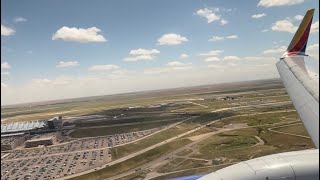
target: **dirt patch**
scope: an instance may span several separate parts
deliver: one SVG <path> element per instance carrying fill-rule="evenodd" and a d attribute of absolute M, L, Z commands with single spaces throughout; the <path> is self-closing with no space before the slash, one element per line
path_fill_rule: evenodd
<path fill-rule="evenodd" d="M 207 136 L 209 136 L 207 135 L 212 133 L 205 133 L 207 134 L 203 134 L 194 136 L 187 138 L 190 139 L 192 141 L 196 141 L 201 139 Z"/>

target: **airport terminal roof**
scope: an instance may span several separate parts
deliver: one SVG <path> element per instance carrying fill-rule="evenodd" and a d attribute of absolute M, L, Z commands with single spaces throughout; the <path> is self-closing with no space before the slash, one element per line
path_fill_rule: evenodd
<path fill-rule="evenodd" d="M 6 123 L 1 123 L 1 134 L 4 133 L 12 133 L 16 132 L 25 131 L 33 129 L 45 127 L 46 125 L 47 124 L 43 121 L 30 121 L 26 122 L 22 122 Z"/>

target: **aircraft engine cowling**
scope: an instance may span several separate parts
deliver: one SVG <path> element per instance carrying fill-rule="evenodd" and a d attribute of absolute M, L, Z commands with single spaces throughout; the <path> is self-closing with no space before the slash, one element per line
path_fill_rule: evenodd
<path fill-rule="evenodd" d="M 319 179 L 319 149 L 313 150 L 307 150 L 291 152 L 275 154 L 261 157 L 238 163 L 202 177 L 198 180 L 315 180 Z"/>

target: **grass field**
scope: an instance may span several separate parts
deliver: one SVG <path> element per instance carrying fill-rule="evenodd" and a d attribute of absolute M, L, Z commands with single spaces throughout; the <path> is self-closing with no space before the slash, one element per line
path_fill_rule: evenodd
<path fill-rule="evenodd" d="M 144 124 L 134 125 L 123 126 L 115 127 L 111 127 L 93 128 L 81 129 L 77 129 L 70 134 L 69 136 L 73 138 L 82 138 L 89 137 L 104 136 L 114 134 L 119 134 L 123 133 L 140 131 L 149 129 L 158 128 L 163 126 L 168 125 L 172 123 L 179 122 L 177 121 L 166 121 L 164 122 L 157 122 Z"/>
<path fill-rule="evenodd" d="M 186 122 L 179 124 L 179 125 L 169 129 L 163 131 L 152 136 L 146 138 L 142 141 L 138 141 L 130 144 L 118 147 L 112 148 L 111 151 L 113 159 L 117 159 L 121 157 L 125 156 L 137 151 L 141 150 L 158 143 L 166 140 L 173 137 L 188 131 L 194 128 L 195 128 L 196 125 L 192 123 Z"/>
<path fill-rule="evenodd" d="M 190 143 L 191 141 L 187 139 L 180 139 L 182 140 L 175 141 L 156 148 L 130 159 L 126 161 L 100 170 L 74 178 L 70 178 L 73 180 L 84 180 L 93 179 L 98 180 L 113 176 L 136 168 L 143 164 L 150 162 L 152 160 L 162 156 L 163 155 Z"/>

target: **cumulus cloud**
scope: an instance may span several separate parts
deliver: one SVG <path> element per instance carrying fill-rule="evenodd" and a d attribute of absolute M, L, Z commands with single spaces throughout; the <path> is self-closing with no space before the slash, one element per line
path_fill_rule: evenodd
<path fill-rule="evenodd" d="M 307 49 L 307 54 L 311 57 L 316 59 L 319 60 L 319 44 L 317 43 L 318 44 L 313 44 L 308 46 Z"/>
<path fill-rule="evenodd" d="M 317 51 L 318 50 L 319 52 L 319 44 L 311 44 L 313 45 L 309 45 L 307 48 L 307 50 L 312 51 Z"/>
<path fill-rule="evenodd" d="M 80 43 L 89 42 L 105 42 L 106 40 L 104 36 L 100 34 L 97 33 L 101 32 L 101 30 L 95 27 L 92 27 L 87 29 L 79 28 L 74 28 L 76 27 L 70 28 L 65 26 L 56 31 L 52 37 L 52 40 L 56 40 L 60 39 L 65 41 L 82 42 Z"/>
<path fill-rule="evenodd" d="M 1 69 L 10 69 L 11 67 L 9 63 L 5 62 L 4 62 L 2 63 L 1 64 Z"/>
<path fill-rule="evenodd" d="M 294 25 L 293 22 L 296 21 L 301 21 L 303 18 L 303 16 L 299 15 L 297 15 L 293 17 L 287 17 L 286 19 L 277 21 L 272 25 L 271 29 L 274 31 L 286 32 L 295 33 L 298 28 L 298 25 Z M 313 33 L 319 32 L 319 21 L 315 21 L 311 26 L 311 28 L 310 32 Z"/>
<path fill-rule="evenodd" d="M 218 36 L 213 36 L 207 41 L 220 41 L 224 40 L 224 37 Z"/>
<path fill-rule="evenodd" d="M 260 14 L 256 14 L 252 15 L 253 20 L 254 19 L 258 19 L 266 16 L 268 14 L 262 13 Z"/>
<path fill-rule="evenodd" d="M 200 56 L 218 56 L 225 51 L 221 50 L 212 50 L 206 53 L 201 53 Z"/>
<path fill-rule="evenodd" d="M 319 32 L 319 21 L 316 21 L 316 22 L 312 24 L 310 32 L 313 33 Z"/>
<path fill-rule="evenodd" d="M 1 24 L 1 36 L 10 36 L 15 34 L 15 30 L 11 28 Z"/>
<path fill-rule="evenodd" d="M 238 39 L 238 36 L 236 35 L 231 35 L 226 37 L 228 39 Z"/>
<path fill-rule="evenodd" d="M 288 6 L 298 4 L 300 4 L 304 2 L 304 0 L 260 0 L 260 3 L 259 1 L 258 6 L 268 7 L 279 6 Z"/>
<path fill-rule="evenodd" d="M 213 12 L 212 10 L 205 8 L 203 9 L 199 9 L 196 13 L 198 16 L 206 18 L 208 23 L 213 23 L 211 22 L 217 21 L 221 19 L 221 17 Z"/>
<path fill-rule="evenodd" d="M 120 67 L 116 65 L 108 64 L 106 65 L 95 65 L 89 68 L 90 71 L 101 71 L 112 70 L 119 69 Z"/>
<path fill-rule="evenodd" d="M 1 82 L 1 88 L 7 88 L 9 86 L 5 83 Z"/>
<path fill-rule="evenodd" d="M 131 50 L 129 54 L 132 55 L 144 55 L 159 54 L 160 52 L 160 51 L 156 49 L 151 49 L 151 50 L 139 48 L 140 49 L 132 50 Z"/>
<path fill-rule="evenodd" d="M 14 17 L 14 22 L 26 22 L 28 20 L 26 18 L 20 17 L 16 17 L 15 19 Z"/>
<path fill-rule="evenodd" d="M 61 61 L 55 66 L 58 68 L 63 68 L 72 67 L 79 66 L 79 62 L 77 61 L 65 61 L 67 62 L 63 61 Z"/>
<path fill-rule="evenodd" d="M 296 20 L 301 21 L 302 20 L 304 16 L 300 15 L 297 15 L 293 18 Z"/>
<path fill-rule="evenodd" d="M 286 19 L 287 20 L 284 20 L 276 21 L 273 25 L 271 29 L 274 31 L 287 32 L 293 33 L 297 30 L 297 26 L 294 26 L 291 21 L 290 21 Z"/>
<path fill-rule="evenodd" d="M 220 58 L 216 57 L 209 57 L 204 60 L 206 62 L 215 62 L 220 61 Z"/>
<path fill-rule="evenodd" d="M 155 49 L 149 49 L 151 50 L 145 49 L 140 48 L 138 49 L 132 50 L 128 53 L 132 56 L 130 57 L 128 57 L 123 60 L 128 62 L 145 61 L 149 61 L 154 59 L 156 57 L 152 56 L 155 54 L 159 54 L 160 52 L 159 50 Z"/>
<path fill-rule="evenodd" d="M 281 46 L 281 47 L 276 48 L 263 51 L 263 54 L 280 54 L 285 52 L 287 48 L 285 46 Z"/>
<path fill-rule="evenodd" d="M 221 70 L 225 68 L 226 68 L 226 66 L 213 64 L 208 65 L 208 68 L 219 69 L 221 69 Z"/>
<path fill-rule="evenodd" d="M 182 36 L 178 34 L 171 33 L 169 34 L 165 34 L 161 37 L 158 40 L 158 44 L 161 45 L 176 45 L 181 44 L 188 41 L 188 39 L 187 38 Z"/>
<path fill-rule="evenodd" d="M 169 71 L 172 70 L 185 70 L 190 69 L 192 68 L 191 64 L 192 66 L 192 63 L 184 63 L 177 61 L 172 61 L 168 63 L 167 62 L 167 66 L 171 68 L 167 70 Z"/>
<path fill-rule="evenodd" d="M 225 37 L 219 36 L 212 36 L 208 41 L 214 42 L 217 41 L 221 41 L 225 39 L 238 39 L 238 36 L 236 35 L 230 35 Z"/>
<path fill-rule="evenodd" d="M 227 20 L 223 19 L 220 21 L 221 26 L 222 25 L 225 25 L 229 23 Z"/>
<path fill-rule="evenodd" d="M 125 58 L 124 61 L 130 62 L 145 61 L 149 61 L 154 59 L 154 57 L 150 55 L 139 55 L 141 56 L 129 57 Z"/>
<path fill-rule="evenodd" d="M 179 58 L 181 59 L 185 59 L 189 58 L 189 55 L 185 54 L 181 54 Z"/>
<path fill-rule="evenodd" d="M 151 68 L 146 69 L 142 72 L 145 74 L 155 74 L 168 73 L 176 71 L 180 71 L 192 69 L 192 64 L 191 62 L 187 63 L 185 63 L 178 61 L 170 61 L 172 62 L 168 62 L 165 67 Z"/>
<path fill-rule="evenodd" d="M 225 56 L 223 59 L 223 60 L 228 61 L 237 61 L 241 59 L 240 57 L 236 56 Z"/>

